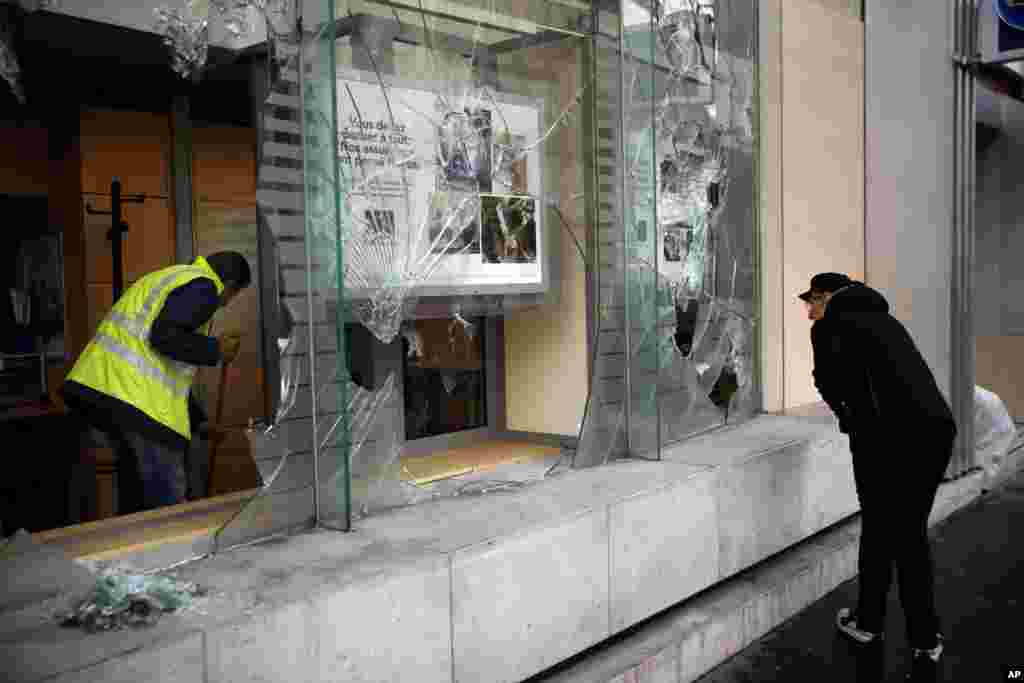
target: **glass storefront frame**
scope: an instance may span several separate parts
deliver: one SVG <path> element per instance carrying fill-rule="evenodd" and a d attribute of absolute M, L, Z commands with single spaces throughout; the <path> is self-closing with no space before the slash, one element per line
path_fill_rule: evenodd
<path fill-rule="evenodd" d="M 634 23 L 639 6 L 580 11 L 574 28 L 558 29 L 547 23 L 514 16 L 503 30 L 530 47 L 542 41 L 531 35 L 576 42 L 576 66 L 588 82 L 566 106 L 545 106 L 544 125 L 570 123 L 584 152 L 575 170 L 584 235 L 579 241 L 561 212 L 548 230 L 569 231 L 585 267 L 586 335 L 577 341 L 588 362 L 585 401 L 573 446 L 544 475 L 627 457 L 658 459 L 673 442 L 751 417 L 761 407 L 756 353 L 757 279 L 756 62 L 756 39 L 739 35 L 740 48 L 719 52 L 718 24 L 707 20 L 697 29 L 715 36 L 715 57 L 730 73 L 691 74 L 672 61 L 673 39 L 717 11 L 718 3 L 701 1 L 660 8 Z M 311 503 L 314 526 L 348 531 L 360 514 L 437 497 L 401 479 L 402 437 L 379 418 L 402 390 L 392 376 L 363 388 L 350 382 L 344 325 L 367 321 L 357 302 L 346 296 L 346 262 L 359 248 L 347 194 L 361 181 L 338 149 L 341 103 L 347 97 L 357 112 L 360 107 L 339 77 L 339 56 L 364 49 L 362 63 L 383 87 L 382 62 L 394 73 L 396 57 L 379 51 L 415 22 L 403 21 L 398 9 L 416 18 L 412 7 L 360 3 L 361 15 L 330 0 L 302 5 L 300 42 L 275 44 L 277 68 L 297 71 L 298 81 L 270 88 L 268 113 L 276 97 L 298 97 L 300 126 L 291 144 L 301 143 L 302 169 L 291 169 L 291 191 L 300 180 L 304 200 L 290 211 L 278 206 L 282 184 L 264 161 L 260 171 L 260 209 L 280 248 L 301 246 L 304 256 L 304 291 L 296 298 L 284 275 L 282 301 L 295 325 L 288 338 L 280 338 L 282 376 L 274 421 L 249 433 L 255 451 L 276 464 L 270 481 L 217 536 L 220 549 L 267 532 L 300 526 Z M 480 292 L 438 299 L 418 295 L 415 284 L 400 283 L 412 303 L 399 299 L 395 324 L 410 316 L 448 316 L 463 322 L 475 315 L 503 317 L 559 300 L 550 293 L 497 295 Z M 471 7 L 476 23 L 434 12 L 419 14 L 421 48 L 433 34 L 426 21 L 472 27 L 473 69 L 485 64 L 496 81 L 494 56 L 475 54 L 480 34 L 502 35 L 502 26 L 482 21 Z M 675 341 L 682 312 L 689 314 L 691 346 L 682 352 Z M 674 87 L 699 91 L 695 106 L 673 108 Z M 370 17 L 368 34 L 353 42 L 352 26 L 356 17 Z M 696 207 L 681 207 L 680 183 L 687 182 Z M 756 34 L 756 3 L 750 2 L 743 24 Z M 303 224 L 301 240 L 284 226 L 297 216 Z M 402 332 L 394 323 L 380 341 L 386 345 Z M 441 80 L 426 85 L 457 90 L 463 83 Z M 264 146 L 283 142 L 264 125 Z M 503 487 L 484 478 L 474 492 Z M 550 185 L 544 182 L 535 198 L 541 204 Z M 543 175 L 560 175 L 547 158 Z M 308 479 L 311 486 L 300 494 L 296 483 Z M 729 85 L 716 93 L 716 78 Z M 735 386 L 722 388 L 728 374 Z"/>

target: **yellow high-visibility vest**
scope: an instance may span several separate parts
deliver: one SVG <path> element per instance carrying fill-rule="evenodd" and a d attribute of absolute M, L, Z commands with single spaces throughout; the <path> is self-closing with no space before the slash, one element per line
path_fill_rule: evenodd
<path fill-rule="evenodd" d="M 175 265 L 143 276 L 125 292 L 100 324 L 95 335 L 83 351 L 67 378 L 129 404 L 187 439 L 191 438 L 188 408 L 188 397 L 196 372 L 195 366 L 173 360 L 156 352 L 149 343 L 150 331 L 168 296 L 173 290 L 201 277 L 210 278 L 215 284 L 219 296 L 224 290 L 223 283 L 204 258 L 200 257 L 191 265 Z M 203 334 L 208 334 L 210 320 L 201 327 Z"/>

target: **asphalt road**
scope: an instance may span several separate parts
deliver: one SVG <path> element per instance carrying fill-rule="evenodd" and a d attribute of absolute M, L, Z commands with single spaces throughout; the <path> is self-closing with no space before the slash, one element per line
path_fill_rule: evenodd
<path fill-rule="evenodd" d="M 934 527 L 932 547 L 936 570 L 936 600 L 946 640 L 939 680 L 948 682 L 979 683 L 1023 679 L 1009 676 L 1003 667 L 1024 668 L 1024 470 L 1000 488 L 985 494 Z M 699 679 L 699 683 L 734 683 L 764 681 L 826 681 L 830 683 L 902 682 L 911 662 L 903 616 L 895 584 L 890 591 L 884 644 L 871 650 L 858 649 L 837 634 L 833 624 L 837 610 L 856 603 L 857 581 L 852 579 Z"/>

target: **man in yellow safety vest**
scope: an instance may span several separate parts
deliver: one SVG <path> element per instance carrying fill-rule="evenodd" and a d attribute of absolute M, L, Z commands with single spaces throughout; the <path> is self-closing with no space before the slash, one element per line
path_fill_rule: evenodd
<path fill-rule="evenodd" d="M 92 427 L 107 434 L 118 455 L 118 513 L 123 514 L 184 502 L 186 484 L 185 457 L 192 435 L 192 413 L 202 414 L 190 395 L 197 366 L 213 366 L 233 360 L 240 348 L 240 333 L 229 332 L 216 337 L 209 336 L 211 320 L 215 312 L 251 284 L 251 270 L 243 254 L 226 251 L 195 259 L 192 264 L 167 267 L 141 277 L 118 299 L 73 367 L 61 389 L 66 403 Z"/>

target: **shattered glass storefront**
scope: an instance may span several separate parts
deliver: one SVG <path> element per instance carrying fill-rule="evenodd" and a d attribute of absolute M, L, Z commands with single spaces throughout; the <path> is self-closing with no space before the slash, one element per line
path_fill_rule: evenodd
<path fill-rule="evenodd" d="M 322 527 L 346 529 L 361 515 L 441 497 L 521 487 L 564 471 L 627 457 L 658 459 L 674 442 L 752 416 L 761 406 L 755 347 L 758 306 L 756 186 L 756 4 L 751 0 L 685 0 L 607 5 L 565 0 L 542 2 L 322 2 L 212 3 L 214 10 L 246 17 L 226 21 L 240 36 L 254 16 L 268 28 L 270 51 L 261 116 L 258 179 L 260 313 L 272 418 L 246 431 L 263 486 L 216 535 L 219 548 L 308 524 L 310 509 Z M 162 15 L 163 29 L 183 76 L 202 68 L 204 23 L 174 12 Z"/>

